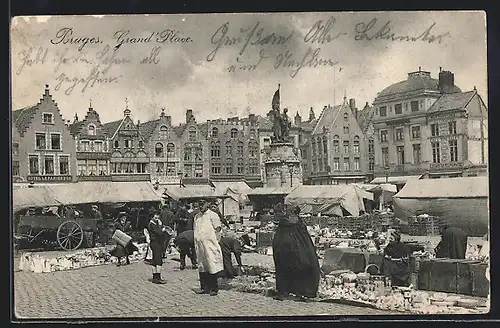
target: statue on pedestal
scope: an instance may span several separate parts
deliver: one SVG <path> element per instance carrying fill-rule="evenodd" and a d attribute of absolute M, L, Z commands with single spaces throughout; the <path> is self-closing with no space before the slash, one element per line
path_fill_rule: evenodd
<path fill-rule="evenodd" d="M 271 111 L 273 118 L 273 142 L 289 142 L 289 133 L 291 126 L 291 122 L 289 119 L 287 114 L 288 110 L 286 107 L 281 114 L 279 108 L 275 108 Z"/>

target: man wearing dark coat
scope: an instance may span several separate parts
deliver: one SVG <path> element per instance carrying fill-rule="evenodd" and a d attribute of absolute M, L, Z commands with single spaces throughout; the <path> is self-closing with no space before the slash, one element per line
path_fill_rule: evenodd
<path fill-rule="evenodd" d="M 459 228 L 455 227 L 451 227 L 444 225 L 442 229 L 441 241 L 436 248 L 436 258 L 463 259 L 465 259 L 465 257 L 467 246 L 467 236 L 465 232 Z"/>
<path fill-rule="evenodd" d="M 193 230 L 187 230 L 176 236 L 173 242 L 178 249 L 180 254 L 180 270 L 184 270 L 186 265 L 186 255 L 191 261 L 192 269 L 198 269 L 197 262 L 196 253 L 194 241 L 194 234 Z"/>

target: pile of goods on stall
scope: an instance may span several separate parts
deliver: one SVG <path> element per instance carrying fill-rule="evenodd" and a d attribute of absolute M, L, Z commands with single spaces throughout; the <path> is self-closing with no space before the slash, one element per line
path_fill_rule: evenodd
<path fill-rule="evenodd" d="M 109 251 L 115 247 L 113 246 L 105 246 L 96 248 L 79 250 L 61 254 L 51 257 L 48 255 L 43 256 L 37 253 L 24 253 L 20 256 L 19 265 L 19 271 L 28 271 L 38 273 L 44 273 L 69 270 L 114 263 L 117 263 L 117 259 L 110 256 Z M 147 244 L 137 244 L 139 251 L 129 256 L 130 262 L 137 262 L 143 260 L 147 248 Z"/>
<path fill-rule="evenodd" d="M 408 234 L 411 236 L 433 236 L 440 235 L 440 229 L 442 222 L 441 218 L 435 216 L 431 216 L 427 214 L 421 214 L 421 215 L 409 217 L 408 220 Z"/>
<path fill-rule="evenodd" d="M 259 294 L 267 296 L 271 296 L 275 291 L 275 287 L 276 283 L 274 273 L 272 270 L 263 268 L 258 266 L 245 266 L 245 275 L 239 276 L 232 279 L 222 279 L 219 283 L 219 288 L 227 290 L 232 290 L 249 293 Z"/>

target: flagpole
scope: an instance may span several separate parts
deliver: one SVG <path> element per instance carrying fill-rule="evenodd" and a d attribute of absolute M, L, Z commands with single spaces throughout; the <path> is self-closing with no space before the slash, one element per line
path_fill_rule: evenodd
<path fill-rule="evenodd" d="M 280 84 L 278 84 L 279 98 L 279 108 L 281 111 L 281 93 Z"/>

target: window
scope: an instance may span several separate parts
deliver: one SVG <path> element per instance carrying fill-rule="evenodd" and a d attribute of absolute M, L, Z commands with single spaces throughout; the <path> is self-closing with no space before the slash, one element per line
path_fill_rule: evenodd
<path fill-rule="evenodd" d="M 174 162 L 167 162 L 167 176 L 177 176 L 176 169 L 176 163 Z"/>
<path fill-rule="evenodd" d="M 161 126 L 160 127 L 159 132 L 159 136 L 161 139 L 165 139 L 168 138 L 168 130 L 167 126 L 163 125 Z"/>
<path fill-rule="evenodd" d="M 433 164 L 434 163 L 440 163 L 440 143 L 436 141 L 431 143 L 432 151 Z"/>
<path fill-rule="evenodd" d="M 404 146 L 398 146 L 396 147 L 397 159 L 397 164 L 399 165 L 403 165 L 405 162 L 404 150 Z"/>
<path fill-rule="evenodd" d="M 354 170 L 359 171 L 360 169 L 360 158 L 356 158 L 358 157 L 354 158 Z"/>
<path fill-rule="evenodd" d="M 29 158 L 29 168 L 30 174 L 39 174 L 39 159 L 37 155 L 30 155 Z"/>
<path fill-rule="evenodd" d="M 379 116 L 382 117 L 386 117 L 387 115 L 387 106 L 383 106 L 379 108 Z"/>
<path fill-rule="evenodd" d="M 388 140 L 388 131 L 386 130 L 381 130 L 380 133 L 380 138 L 381 142 L 387 142 Z"/>
<path fill-rule="evenodd" d="M 270 146 L 270 138 L 263 138 L 264 148 L 266 148 Z"/>
<path fill-rule="evenodd" d="M 323 160 L 324 169 L 326 172 L 330 172 L 331 171 L 331 167 L 329 167 L 328 161 L 328 157 L 324 157 Z"/>
<path fill-rule="evenodd" d="M 404 106 L 405 111 L 408 111 L 408 102 L 407 104 L 405 101 Z"/>
<path fill-rule="evenodd" d="M 369 139 L 368 142 L 368 153 L 370 154 L 374 154 L 374 141 L 373 139 Z"/>
<path fill-rule="evenodd" d="M 156 143 L 155 146 L 155 157 L 164 157 L 164 148 L 162 143 Z"/>
<path fill-rule="evenodd" d="M 400 141 L 404 140 L 404 129 L 401 127 L 395 129 L 395 134 L 396 138 L 394 138 L 398 141 Z"/>
<path fill-rule="evenodd" d="M 211 157 L 214 158 L 219 158 L 220 156 L 220 146 L 219 142 L 215 143 L 214 141 L 211 146 Z"/>
<path fill-rule="evenodd" d="M 59 159 L 59 174 L 62 175 L 68 175 L 69 173 L 69 157 L 67 156 L 60 156 Z"/>
<path fill-rule="evenodd" d="M 221 172 L 221 167 L 220 163 L 212 163 L 211 166 L 211 173 L 214 174 L 220 174 Z"/>
<path fill-rule="evenodd" d="M 19 155 L 19 143 L 13 143 L 12 146 L 12 155 Z"/>
<path fill-rule="evenodd" d="M 19 171 L 19 161 L 12 161 L 12 175 L 15 176 L 19 176 L 20 172 Z"/>
<path fill-rule="evenodd" d="M 349 126 L 344 126 L 343 129 L 344 134 L 349 134 Z"/>
<path fill-rule="evenodd" d="M 203 151 L 201 147 L 198 147 L 194 148 L 194 150 L 195 161 L 198 161 L 196 162 L 202 161 L 202 156 L 203 158 L 202 151 Z"/>
<path fill-rule="evenodd" d="M 458 149 L 457 140 L 451 140 L 449 141 L 450 157 L 450 161 L 453 162 L 458 162 Z"/>
<path fill-rule="evenodd" d="M 251 160 L 251 162 L 249 164 L 249 173 L 253 175 L 259 174 L 259 165 L 257 161 L 255 160 Z"/>
<path fill-rule="evenodd" d="M 354 153 L 360 153 L 360 143 L 359 138 L 360 137 L 356 136 L 355 135 L 353 145 L 353 149 Z"/>
<path fill-rule="evenodd" d="M 138 143 L 138 145 L 139 149 L 143 149 L 144 148 L 144 144 L 142 140 L 141 139 Z M 131 148 L 132 146 L 132 140 L 131 142 Z"/>
<path fill-rule="evenodd" d="M 107 175 L 108 171 L 108 167 L 107 162 L 106 160 L 98 160 L 98 171 L 99 175 Z"/>
<path fill-rule="evenodd" d="M 318 161 L 318 168 L 319 172 L 323 172 L 324 170 L 323 164 L 324 164 L 322 160 L 320 158 Z"/>
<path fill-rule="evenodd" d="M 421 162 L 421 145 L 419 144 L 413 144 L 413 162 L 416 164 L 420 164 Z"/>
<path fill-rule="evenodd" d="M 335 157 L 333 161 L 333 170 L 335 171 L 339 171 L 340 169 L 340 159 L 337 157 Z"/>
<path fill-rule="evenodd" d="M 217 127 L 213 127 L 211 133 L 211 137 L 213 138 L 217 138 L 218 136 L 218 129 Z"/>
<path fill-rule="evenodd" d="M 87 173 L 94 176 L 98 174 L 97 169 L 97 160 L 87 160 Z M 132 170 L 128 171 L 126 172 L 128 173 L 132 173 Z M 128 164 L 127 162 L 126 164 Z"/>
<path fill-rule="evenodd" d="M 402 104 L 400 103 L 401 104 L 397 104 L 394 106 L 395 114 L 398 115 L 402 114 Z"/>
<path fill-rule="evenodd" d="M 349 153 L 349 141 L 343 141 L 343 145 L 344 153 Z"/>
<path fill-rule="evenodd" d="M 53 114 L 51 113 L 43 113 L 42 116 L 43 124 L 54 124 L 53 119 Z"/>
<path fill-rule="evenodd" d="M 231 138 L 237 138 L 238 130 L 236 128 L 232 128 L 230 134 L 231 134 Z"/>
<path fill-rule="evenodd" d="M 92 136 L 95 136 L 96 134 L 96 130 L 95 126 L 91 124 L 91 125 L 88 126 L 88 134 Z"/>
<path fill-rule="evenodd" d="M 226 149 L 226 157 L 231 157 L 232 155 L 232 146 L 230 142 L 231 141 L 227 141 L 225 145 Z"/>
<path fill-rule="evenodd" d="M 241 159 L 238 159 L 237 166 L 237 173 L 240 174 L 244 174 L 244 164 L 243 159 L 239 158 Z"/>
<path fill-rule="evenodd" d="M 44 159 L 44 174 L 54 174 L 54 157 L 52 156 L 45 156 Z"/>
<path fill-rule="evenodd" d="M 136 173 L 147 173 L 147 163 L 137 163 L 136 168 Z"/>
<path fill-rule="evenodd" d="M 86 152 L 90 151 L 90 141 L 89 141 L 84 140 L 80 142 L 81 144 L 81 150 Z"/>
<path fill-rule="evenodd" d="M 382 149 L 381 147 L 382 158 L 382 162 L 384 166 L 384 167 L 389 165 L 389 154 L 388 147 L 383 147 Z"/>
<path fill-rule="evenodd" d="M 340 152 L 339 143 L 339 136 L 337 135 L 336 134 L 333 138 L 333 152 L 336 153 Z"/>
<path fill-rule="evenodd" d="M 190 164 L 184 164 L 184 177 L 190 178 L 191 176 L 192 178 L 192 165 Z"/>
<path fill-rule="evenodd" d="M 344 160 L 344 171 L 349 171 L 350 169 L 350 161 L 348 157 L 345 157 Z"/>
<path fill-rule="evenodd" d="M 171 158 L 174 157 L 175 157 L 175 145 L 172 143 L 168 143 L 167 146 L 167 157 Z"/>
<path fill-rule="evenodd" d="M 348 122 L 348 113 L 344 113 L 344 121 L 347 122 Z"/>
<path fill-rule="evenodd" d="M 450 121 L 452 122 L 448 122 L 448 126 L 449 134 L 453 135 L 458 133 L 457 132 L 456 121 Z"/>
<path fill-rule="evenodd" d="M 431 124 L 431 136 L 439 136 L 439 125 L 437 124 Z"/>
<path fill-rule="evenodd" d="M 184 149 L 184 160 L 187 161 L 191 161 L 192 159 L 192 152 L 191 148 L 188 147 Z"/>
<path fill-rule="evenodd" d="M 95 151 L 98 152 L 102 152 L 103 150 L 103 142 L 101 141 L 95 141 L 94 143 L 95 147 Z"/>
<path fill-rule="evenodd" d="M 131 148 L 131 140 L 124 140 L 125 146 L 126 149 Z"/>
<path fill-rule="evenodd" d="M 239 157 L 243 157 L 243 142 L 239 141 L 241 142 L 238 142 L 237 149 L 237 156 Z"/>
<path fill-rule="evenodd" d="M 86 160 L 77 160 L 77 173 L 79 176 L 83 176 L 86 175 Z M 113 173 L 116 173 L 116 163 L 112 163 L 113 165 Z"/>
<path fill-rule="evenodd" d="M 255 129 L 250 129 L 250 134 L 249 134 L 251 139 L 253 139 L 257 136 L 256 135 Z"/>
<path fill-rule="evenodd" d="M 196 164 L 195 167 L 195 177 L 197 178 L 199 178 L 203 177 L 203 164 Z"/>
<path fill-rule="evenodd" d="M 420 126 L 412 126 L 411 129 L 411 133 L 412 139 L 420 139 L 421 134 L 420 133 Z"/>
<path fill-rule="evenodd" d="M 232 161 L 227 161 L 225 164 L 225 173 L 228 174 L 232 174 L 233 172 Z"/>
<path fill-rule="evenodd" d="M 418 112 L 419 110 L 419 105 L 418 101 L 411 101 L 410 105 L 411 109 L 411 112 Z"/>
<path fill-rule="evenodd" d="M 36 149 L 46 149 L 46 138 L 45 134 L 41 133 L 36 133 Z"/>
<path fill-rule="evenodd" d="M 258 151 L 259 153 L 258 146 L 257 142 L 253 141 L 249 144 L 249 156 L 252 158 L 254 158 L 258 156 Z"/>
<path fill-rule="evenodd" d="M 197 137 L 197 132 L 195 127 L 190 127 L 188 131 L 188 137 L 189 141 L 194 142 L 192 141 L 196 141 Z"/>
<path fill-rule="evenodd" d="M 373 158 L 370 158 L 369 161 L 369 166 L 368 170 L 371 172 L 373 172 L 375 167 L 375 162 Z"/>
<path fill-rule="evenodd" d="M 117 148 L 119 148 L 119 142 L 120 141 L 116 140 L 114 142 L 114 146 L 115 150 Z"/>

